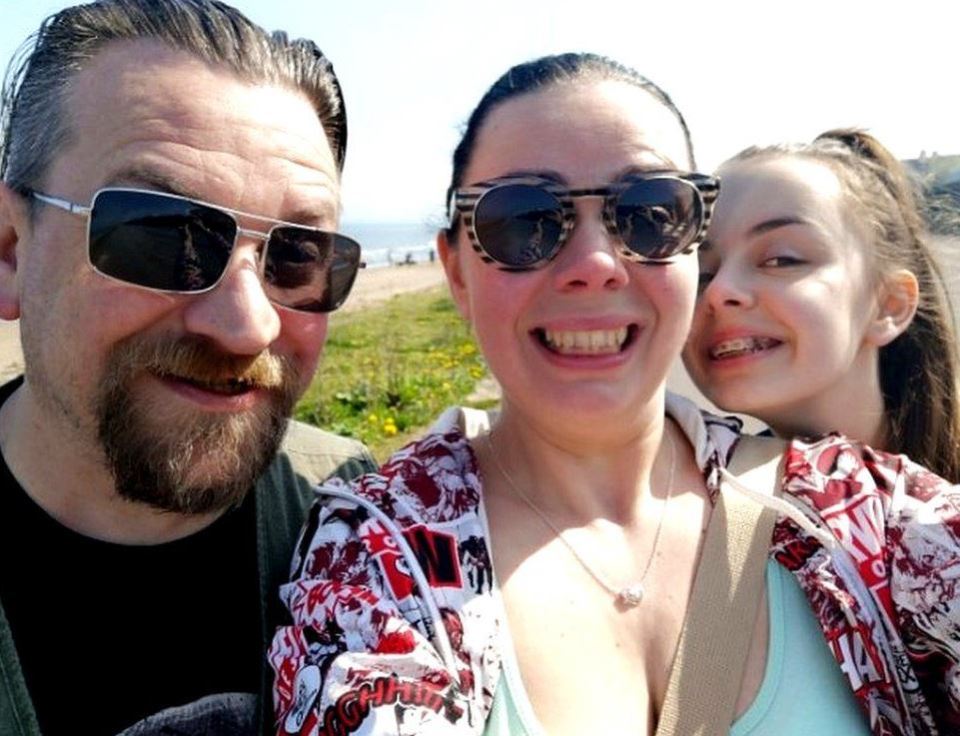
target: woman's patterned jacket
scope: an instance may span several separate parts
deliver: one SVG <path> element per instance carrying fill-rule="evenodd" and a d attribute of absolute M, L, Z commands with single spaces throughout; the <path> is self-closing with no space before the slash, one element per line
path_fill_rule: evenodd
<path fill-rule="evenodd" d="M 397 452 L 380 471 L 348 484 L 335 480 L 320 488 L 294 559 L 292 580 L 280 592 L 294 623 L 277 631 L 268 656 L 276 674 L 274 696 L 280 734 L 482 734 L 500 673 L 500 605 L 492 594 L 492 570 L 478 468 L 461 422 L 477 417 L 454 410 L 446 413 L 425 438 Z M 815 442 L 793 441 L 787 450 L 784 487 L 770 555 L 796 576 L 818 620 L 825 638 L 875 734 L 960 734 L 960 490 L 900 456 L 886 455 L 835 435 Z M 703 414 L 688 400 L 670 394 L 666 408 L 690 438 L 711 495 L 716 498 L 726 462 L 739 435 L 739 422 Z"/>

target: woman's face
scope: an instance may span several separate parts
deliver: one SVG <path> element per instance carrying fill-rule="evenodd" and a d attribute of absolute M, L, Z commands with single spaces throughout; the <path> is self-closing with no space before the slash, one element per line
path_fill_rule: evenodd
<path fill-rule="evenodd" d="M 671 264 L 654 266 L 625 262 L 601 222 L 602 200 L 595 198 L 576 198 L 576 224 L 557 256 L 537 271 L 509 273 L 481 261 L 470 245 L 463 227 L 458 228 L 458 243 L 441 249 L 454 297 L 463 315 L 471 322 L 490 367 L 502 386 L 505 405 L 526 407 L 526 415 L 568 420 L 564 426 L 624 432 L 641 419 L 638 406 L 659 396 L 670 364 L 679 353 L 687 332 L 695 298 L 697 266 L 693 253 L 679 256 Z M 465 186 L 506 176 L 533 175 L 570 187 L 599 187 L 621 180 L 626 174 L 657 170 L 689 170 L 684 136 L 676 118 L 647 92 L 621 81 L 585 81 L 554 86 L 512 99 L 493 109 L 480 131 L 464 179 Z M 590 418 L 603 419 L 605 424 L 573 424 Z"/>
<path fill-rule="evenodd" d="M 831 418 L 856 409 L 877 370 L 878 351 L 875 316 L 878 308 L 877 280 L 867 256 L 866 236 L 850 218 L 855 211 L 845 197 L 839 179 L 827 165 L 800 157 L 778 156 L 735 162 L 721 170 L 722 187 L 706 242 L 700 251 L 701 287 L 690 337 L 684 352 L 685 365 L 702 392 L 721 409 L 755 415 L 777 429 L 794 426 L 819 431 L 830 430 Z"/>

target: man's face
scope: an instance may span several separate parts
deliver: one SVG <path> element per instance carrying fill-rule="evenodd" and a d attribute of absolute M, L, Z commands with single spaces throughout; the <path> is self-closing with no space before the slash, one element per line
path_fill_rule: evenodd
<path fill-rule="evenodd" d="M 327 315 L 296 312 L 272 305 L 263 292 L 258 273 L 259 240 L 239 236 L 223 279 L 213 291 L 194 295 L 161 294 L 111 280 L 94 272 L 87 262 L 84 219 L 42 204 L 17 249 L 17 275 L 28 392 L 45 422 L 56 422 L 61 434 L 90 456 L 106 456 L 122 496 L 168 510 L 203 512 L 240 499 L 271 458 L 293 404 L 312 378 L 326 334 Z M 76 76 L 65 108 L 70 135 L 40 186 L 47 194 L 86 204 L 100 187 L 115 185 L 171 192 L 262 216 L 332 230 L 338 213 L 338 174 L 326 136 L 307 97 L 277 86 L 252 86 L 193 57 L 150 41 L 112 43 Z"/>

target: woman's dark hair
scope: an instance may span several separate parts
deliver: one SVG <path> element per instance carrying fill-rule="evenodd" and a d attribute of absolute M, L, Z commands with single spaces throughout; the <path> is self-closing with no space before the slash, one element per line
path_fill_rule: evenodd
<path fill-rule="evenodd" d="M 645 90 L 675 115 L 683 131 L 691 166 L 695 166 L 692 142 L 686 121 L 667 93 L 654 83 L 631 68 L 609 58 L 591 53 L 567 53 L 542 57 L 513 66 L 489 88 L 469 117 L 461 140 L 453 153 L 453 171 L 446 199 L 447 203 L 454 189 L 462 186 L 465 171 L 472 157 L 479 132 L 493 109 L 508 100 L 558 84 L 586 80 L 606 80 L 621 81 Z M 455 233 L 455 222 L 448 232 L 452 243 Z"/>
<path fill-rule="evenodd" d="M 960 483 L 960 380 L 956 327 L 947 290 L 924 223 L 921 196 L 901 163 L 874 137 L 855 128 L 826 131 L 809 144 L 748 148 L 725 164 L 761 157 L 797 156 L 825 163 L 838 176 L 845 194 L 853 206 L 852 212 L 871 237 L 872 256 L 878 279 L 900 268 L 912 272 L 919 283 L 919 304 L 913 321 L 901 335 L 880 350 L 879 367 L 886 422 L 885 449 L 906 455 L 950 481 Z"/>

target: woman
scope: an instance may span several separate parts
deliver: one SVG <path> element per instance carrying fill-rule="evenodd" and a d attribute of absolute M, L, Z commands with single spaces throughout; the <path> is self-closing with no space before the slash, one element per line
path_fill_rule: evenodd
<path fill-rule="evenodd" d="M 835 430 L 875 447 L 905 454 L 953 482 L 960 482 L 960 384 L 957 361 L 957 339 L 944 285 L 928 243 L 915 193 L 901 164 L 873 137 L 857 130 L 839 130 L 821 134 L 812 144 L 746 149 L 719 170 L 725 184 L 706 244 L 700 251 L 701 291 L 684 360 L 692 377 L 707 397 L 722 409 L 756 416 L 781 435 L 819 436 Z"/>
<path fill-rule="evenodd" d="M 705 416 L 686 400 L 666 395 L 665 378 L 686 337 L 697 291 L 696 248 L 709 218 L 717 182 L 696 174 L 686 125 L 667 95 L 639 75 L 603 57 L 570 53 L 513 67 L 490 89 L 475 111 L 454 157 L 450 227 L 438 239 L 453 298 L 475 332 L 503 392 L 502 411 L 492 431 L 478 433 L 454 412 L 444 416 L 424 439 L 401 450 L 380 471 L 352 485 L 325 485 L 304 534 L 291 583 L 281 592 L 294 624 L 278 631 L 270 651 L 281 733 L 654 733 L 708 521 L 739 425 Z M 731 733 L 931 733 L 959 722 L 956 695 L 945 692 L 960 656 L 955 638 L 959 601 L 943 601 L 948 582 L 929 562 L 937 555 L 956 558 L 957 492 L 918 467 L 833 438 L 817 445 L 794 443 L 787 459 L 785 514 L 777 522 L 767 570 L 770 616 L 757 615 Z M 855 516 L 844 507 L 852 488 L 877 525 L 847 533 Z M 892 559 L 911 568 L 910 586 L 903 589 Z M 920 511 L 930 523 L 915 534 Z M 906 495 L 920 487 L 923 500 Z"/>

